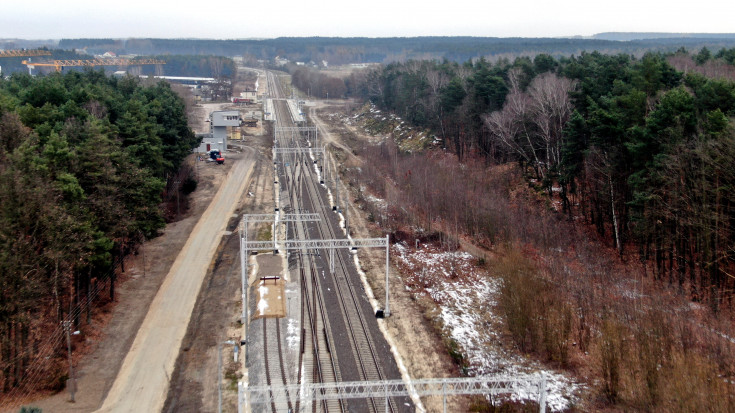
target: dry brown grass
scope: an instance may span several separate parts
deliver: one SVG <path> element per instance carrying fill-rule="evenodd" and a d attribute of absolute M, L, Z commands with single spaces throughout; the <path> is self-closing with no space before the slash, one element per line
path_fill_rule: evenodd
<path fill-rule="evenodd" d="M 729 337 L 735 337 L 732 315 L 723 312 L 716 317 L 705 307 L 691 303 L 675 289 L 656 284 L 633 254 L 625 254 L 623 259 L 595 235 L 594 229 L 549 210 L 539 196 L 520 182 L 517 171 L 508 166 L 494 167 L 472 164 L 458 169 L 447 156 L 427 155 L 398 156 L 394 148 L 386 146 L 379 150 L 361 147 L 358 154 L 369 157 L 358 174 L 348 175 L 354 188 L 365 188 L 388 202 L 388 207 L 365 203 L 365 211 L 378 226 L 393 231 L 416 227 L 428 232 L 439 229 L 441 239 L 471 239 L 493 250 L 488 255 L 492 271 L 503 277 L 504 285 L 499 302 L 509 334 L 520 350 L 554 366 L 564 368 L 592 387 L 579 409 L 593 411 L 735 411 L 731 378 L 735 370 L 735 345 Z M 427 320 L 434 318 L 431 303 L 419 303 Z"/>
<path fill-rule="evenodd" d="M 499 304 L 504 316 L 505 323 L 517 346 L 525 353 L 534 353 L 547 361 L 564 368 L 569 367 L 574 319 L 573 310 L 557 287 L 540 277 L 536 265 L 516 250 L 510 250 L 495 261 L 494 272 L 504 280 L 500 293 Z"/>

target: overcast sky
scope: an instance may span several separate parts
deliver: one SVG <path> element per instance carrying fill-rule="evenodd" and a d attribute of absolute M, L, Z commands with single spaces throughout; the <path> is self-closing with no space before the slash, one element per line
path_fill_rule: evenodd
<path fill-rule="evenodd" d="M 283 36 L 363 36 L 370 37 L 446 35 L 450 36 L 547 37 L 578 35 L 586 36 L 606 31 L 735 33 L 735 0 L 701 0 L 692 2 L 680 0 L 623 0 L 613 1 L 577 0 L 431 0 L 419 1 L 397 0 L 347 1 L 341 0 L 285 1 L 119 0 L 35 0 L 29 1 L 3 0 L 0 9 L 0 38 L 49 39 L 54 38 L 105 37 L 121 38 L 136 37 L 175 38 L 188 37 L 225 39 L 244 38 L 269 38 Z"/>

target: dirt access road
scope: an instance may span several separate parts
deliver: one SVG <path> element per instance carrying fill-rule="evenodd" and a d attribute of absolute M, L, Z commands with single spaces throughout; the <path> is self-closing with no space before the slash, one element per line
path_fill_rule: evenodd
<path fill-rule="evenodd" d="M 191 235 L 179 254 L 155 297 L 131 347 L 99 412 L 129 412 L 158 411 L 162 409 L 168 390 L 169 382 L 190 317 L 201 286 L 221 238 L 238 202 L 247 186 L 254 162 L 253 149 L 245 149 L 245 155 L 230 171 L 222 183 L 219 191 L 192 231 Z"/>

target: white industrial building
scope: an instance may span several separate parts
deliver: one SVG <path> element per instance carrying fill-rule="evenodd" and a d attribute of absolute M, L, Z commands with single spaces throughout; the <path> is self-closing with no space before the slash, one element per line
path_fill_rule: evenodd
<path fill-rule="evenodd" d="M 197 150 L 199 152 L 207 152 L 213 149 L 219 149 L 222 153 L 226 152 L 229 137 L 234 134 L 239 134 L 242 119 L 239 111 L 233 110 L 228 111 L 215 111 L 211 113 L 209 118 L 210 128 L 210 133 L 197 135 L 202 137 L 202 141 Z"/>
<path fill-rule="evenodd" d="M 245 83 L 244 90 L 240 93 L 238 97 L 233 96 L 232 101 L 233 103 L 244 104 L 249 104 L 258 103 L 258 97 L 257 93 L 259 88 L 259 80 L 257 79 L 253 82 Z"/>

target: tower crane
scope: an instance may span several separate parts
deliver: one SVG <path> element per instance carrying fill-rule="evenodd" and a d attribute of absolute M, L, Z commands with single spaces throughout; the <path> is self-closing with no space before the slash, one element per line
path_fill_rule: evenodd
<path fill-rule="evenodd" d="M 52 54 L 50 51 L 42 49 L 23 49 L 19 50 L 0 50 L 0 58 L 7 57 L 21 57 L 44 56 L 48 56 Z"/>
<path fill-rule="evenodd" d="M 24 60 L 21 62 L 29 68 L 29 74 L 31 70 L 36 67 L 54 67 L 56 71 L 61 71 L 63 67 L 73 67 L 118 66 L 152 65 L 165 64 L 166 62 L 162 60 L 152 59 L 125 59 L 118 58 L 114 59 L 96 59 L 74 60 L 53 60 L 45 62 L 31 62 Z"/>

